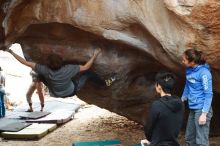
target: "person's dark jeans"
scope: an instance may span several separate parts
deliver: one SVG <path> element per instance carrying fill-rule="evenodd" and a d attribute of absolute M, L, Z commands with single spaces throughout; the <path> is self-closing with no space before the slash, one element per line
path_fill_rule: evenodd
<path fill-rule="evenodd" d="M 207 120 L 206 124 L 201 126 L 198 121 L 201 114 L 202 114 L 202 110 L 190 110 L 189 116 L 188 119 L 186 131 L 185 138 L 187 145 L 188 146 L 209 146 L 209 136 L 210 122 L 213 114 L 212 111 L 212 107 L 207 115 Z"/>
<path fill-rule="evenodd" d="M 100 85 L 105 85 L 105 81 L 102 80 L 96 73 L 89 71 L 86 72 L 81 74 L 78 79 L 72 79 L 73 82 L 76 87 L 77 85 L 77 91 L 79 91 L 85 84 L 88 79 L 90 79 L 94 82 Z"/>

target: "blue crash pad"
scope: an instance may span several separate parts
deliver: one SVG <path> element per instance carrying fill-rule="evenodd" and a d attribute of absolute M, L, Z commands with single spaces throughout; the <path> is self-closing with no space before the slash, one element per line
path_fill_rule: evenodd
<path fill-rule="evenodd" d="M 73 146 L 122 146 L 120 141 L 118 140 L 105 140 L 101 141 L 81 141 L 75 142 L 74 141 Z"/>

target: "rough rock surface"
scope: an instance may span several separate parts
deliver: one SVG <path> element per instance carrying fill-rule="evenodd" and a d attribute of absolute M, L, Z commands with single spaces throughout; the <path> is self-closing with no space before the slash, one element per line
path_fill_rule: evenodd
<path fill-rule="evenodd" d="M 92 70 L 97 73 L 102 80 L 113 78 L 116 80 L 109 87 L 91 80 L 79 93 L 79 97 L 84 100 L 122 115 L 139 122 L 143 123 L 146 114 L 146 110 L 153 100 L 155 95 L 153 82 L 155 73 L 161 70 L 170 70 L 176 73 L 180 77 L 178 91 L 176 92 L 180 95 L 184 79 L 184 69 L 181 63 L 181 55 L 184 50 L 190 47 L 198 47 L 206 53 L 208 61 L 212 68 L 214 91 L 220 93 L 220 68 L 219 64 L 220 60 L 220 18 L 220 2 L 216 0 L 106 0 L 34 0 L 30 1 L 24 0 L 1 0 L 0 20 L 2 23 L 0 30 L 0 43 L 7 45 L 14 43 L 20 43 L 25 54 L 35 61 L 42 63 L 46 63 L 48 54 L 56 53 L 62 56 L 66 61 L 71 62 L 83 63 L 91 57 L 94 48 L 94 44 L 101 46 L 102 50 L 102 54 L 96 60 Z M 219 101 L 215 95 L 214 104 L 214 110 L 216 115 L 220 115 L 219 111 L 217 108 Z M 215 116 L 214 121 L 220 121 L 219 116 Z"/>

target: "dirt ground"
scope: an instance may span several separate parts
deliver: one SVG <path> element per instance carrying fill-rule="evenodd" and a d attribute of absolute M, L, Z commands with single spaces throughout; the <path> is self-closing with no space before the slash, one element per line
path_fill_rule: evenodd
<path fill-rule="evenodd" d="M 122 144 L 125 146 L 132 146 L 132 144 L 140 143 L 138 142 L 144 138 L 143 130 L 142 126 L 136 123 L 116 114 L 100 108 L 93 105 L 89 105 L 77 99 L 72 99 L 76 101 L 81 104 L 81 109 L 75 115 L 74 119 L 65 124 L 60 126 L 55 130 L 39 140 L 35 141 L 13 140 L 6 140 L 0 139 L 0 146 L 71 146 L 74 141 L 81 141 L 98 140 L 113 139 L 117 139 L 121 140 Z M 220 146 L 220 138 L 216 137 L 217 138 L 210 138 L 211 146 Z M 181 133 L 179 139 L 181 146 L 185 144 L 183 138 L 183 133 Z M 71 97 L 74 98 L 76 97 Z"/>

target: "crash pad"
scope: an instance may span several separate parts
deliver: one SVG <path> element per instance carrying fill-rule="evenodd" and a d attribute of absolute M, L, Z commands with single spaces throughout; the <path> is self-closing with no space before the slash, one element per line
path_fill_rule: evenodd
<path fill-rule="evenodd" d="M 33 140 L 41 138 L 47 134 L 48 133 L 56 129 L 57 127 L 57 125 L 55 124 L 43 124 L 33 123 L 33 124 L 25 128 L 20 131 L 16 132 L 3 132 L 1 133 L 1 137 L 5 139 L 20 139 Z"/>
<path fill-rule="evenodd" d="M 59 110 L 57 110 L 48 115 L 44 117 L 37 119 L 28 120 L 28 119 L 25 121 L 32 123 L 51 123 L 62 124 L 67 122 L 72 119 L 73 119 L 75 112 L 73 111 Z"/>
<path fill-rule="evenodd" d="M 93 141 L 78 141 L 73 143 L 73 146 L 122 146 L 120 141 L 116 139 L 117 140 L 107 140 Z"/>
<path fill-rule="evenodd" d="M 30 123 L 26 123 L 25 121 L 14 119 L 3 118 L 1 119 L 0 120 L 0 129 L 1 133 L 3 131 L 16 132 L 21 130 L 25 128 L 26 127 L 30 126 L 31 125 Z"/>
<path fill-rule="evenodd" d="M 72 111 L 77 112 L 80 107 L 80 105 L 79 104 L 71 103 L 55 100 L 48 100 L 50 101 L 45 101 L 44 112 L 53 112 L 57 110 L 61 110 Z M 18 106 L 18 107 L 14 109 L 14 111 L 19 112 L 23 112 L 27 110 L 29 106 L 28 104 L 24 104 L 26 105 Z M 33 105 L 33 110 L 36 111 L 40 111 L 41 108 L 39 103 L 34 102 L 32 105 Z"/>
<path fill-rule="evenodd" d="M 24 119 L 38 119 L 46 116 L 50 114 L 50 112 L 42 112 L 37 111 L 33 112 L 26 112 L 20 115 L 21 118 Z"/>

